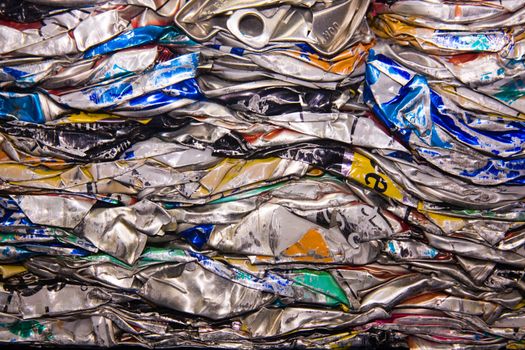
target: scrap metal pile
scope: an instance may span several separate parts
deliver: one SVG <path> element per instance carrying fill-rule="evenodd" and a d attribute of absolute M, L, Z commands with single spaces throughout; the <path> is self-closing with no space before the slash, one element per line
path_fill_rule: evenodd
<path fill-rule="evenodd" d="M 384 345 L 424 349 L 516 349 L 525 347 L 525 201 L 525 0 L 456 1 L 438 0 L 371 1 L 367 0 L 0 0 L 0 296 L 1 302 L 0 341 L 42 345 L 178 347 L 253 349 L 370 347 Z"/>

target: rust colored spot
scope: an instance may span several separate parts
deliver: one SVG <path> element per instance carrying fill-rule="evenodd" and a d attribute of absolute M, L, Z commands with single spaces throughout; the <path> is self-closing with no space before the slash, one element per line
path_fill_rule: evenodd
<path fill-rule="evenodd" d="M 42 27 L 42 23 L 40 21 L 27 23 L 20 23 L 12 21 L 2 20 L 0 20 L 0 25 L 5 26 L 16 29 L 22 31 L 30 29 L 39 29 Z"/>
<path fill-rule="evenodd" d="M 284 130 L 285 129 L 278 129 L 271 131 L 265 134 L 264 137 L 265 140 L 271 140 L 276 137 L 280 135 Z"/>
<path fill-rule="evenodd" d="M 250 143 L 252 143 L 256 141 L 256 140 L 260 138 L 263 133 L 256 133 L 252 134 L 244 134 L 242 135 L 245 140 Z"/>
<path fill-rule="evenodd" d="M 460 17 L 462 16 L 462 12 L 461 7 L 460 5 L 456 5 L 455 8 L 455 17 Z"/>
<path fill-rule="evenodd" d="M 443 299 L 447 297 L 447 295 L 443 293 L 429 293 L 421 295 L 420 295 L 407 299 L 399 304 L 402 305 L 418 304 L 427 302 L 435 298 L 443 298 Z"/>
<path fill-rule="evenodd" d="M 448 61 L 453 64 L 459 64 L 468 62 L 484 56 L 486 54 L 480 53 L 468 53 L 464 54 L 456 55 L 449 57 Z"/>

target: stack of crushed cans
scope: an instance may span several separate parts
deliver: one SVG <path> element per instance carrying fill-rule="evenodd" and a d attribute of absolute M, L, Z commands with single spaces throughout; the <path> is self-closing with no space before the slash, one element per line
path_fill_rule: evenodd
<path fill-rule="evenodd" d="M 0 11 L 0 342 L 37 345 L 98 346 L 135 345 L 152 348 L 324 349 L 383 346 L 418 349 L 525 349 L 525 0 L 375 0 L 1 0 Z"/>

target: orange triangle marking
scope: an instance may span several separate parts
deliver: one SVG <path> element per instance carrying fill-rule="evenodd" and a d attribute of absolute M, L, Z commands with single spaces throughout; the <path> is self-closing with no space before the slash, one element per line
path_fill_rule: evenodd
<path fill-rule="evenodd" d="M 320 232 L 314 229 L 310 229 L 295 243 L 282 252 L 283 255 L 302 261 L 321 262 L 332 262 L 333 260 L 326 242 Z"/>

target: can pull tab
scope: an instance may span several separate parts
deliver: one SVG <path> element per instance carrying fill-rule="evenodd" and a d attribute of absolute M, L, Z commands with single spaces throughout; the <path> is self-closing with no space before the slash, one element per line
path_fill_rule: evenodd
<path fill-rule="evenodd" d="M 251 47 L 258 49 L 262 49 L 268 44 L 271 39 L 273 34 L 283 18 L 291 7 L 290 6 L 282 6 L 270 17 L 268 17 L 264 14 L 256 9 L 243 9 L 235 11 L 227 20 L 226 25 L 231 34 L 235 36 L 241 42 Z"/>

